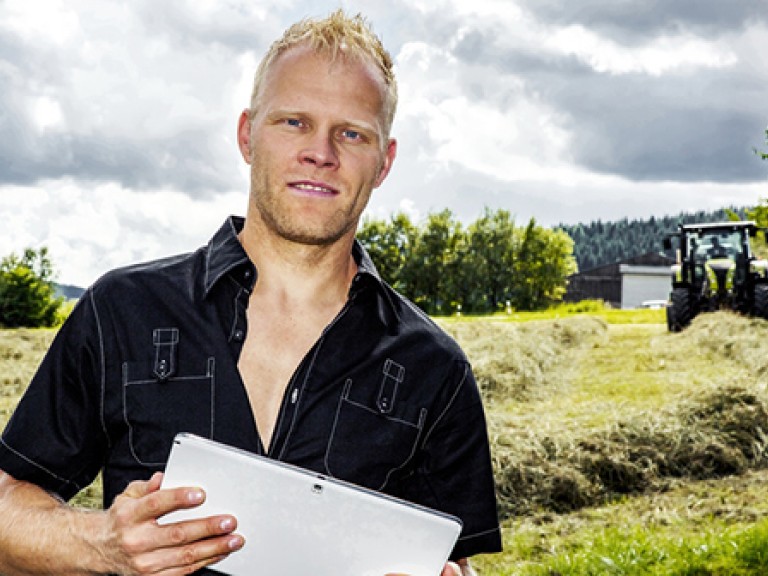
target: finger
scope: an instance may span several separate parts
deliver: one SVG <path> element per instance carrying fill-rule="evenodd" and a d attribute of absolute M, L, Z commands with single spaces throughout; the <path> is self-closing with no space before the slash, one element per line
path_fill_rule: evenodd
<path fill-rule="evenodd" d="M 124 496 L 137 499 L 146 496 L 149 492 L 148 488 L 150 483 L 149 481 L 138 480 L 130 483 L 126 488 L 121 495 Z"/>
<path fill-rule="evenodd" d="M 244 541 L 240 535 L 228 535 L 196 542 L 182 546 L 156 549 L 136 557 L 133 562 L 133 567 L 136 572 L 143 574 L 188 574 L 201 568 L 222 560 L 230 554 L 242 548 Z"/>
<path fill-rule="evenodd" d="M 156 547 L 177 547 L 196 542 L 232 534 L 237 527 L 237 520 L 231 515 L 221 515 L 206 518 L 184 521 L 163 525 L 155 524 L 149 537 Z"/>
<path fill-rule="evenodd" d="M 149 482 L 147 489 L 149 493 L 158 491 L 160 489 L 164 475 L 161 471 L 154 473 Z"/>
<path fill-rule="evenodd" d="M 178 510 L 194 508 L 201 505 L 205 499 L 205 494 L 203 490 L 199 488 L 175 488 L 146 493 L 136 504 L 135 517 L 137 521 L 154 520 L 171 512 Z M 150 483 L 148 482 L 144 488 L 148 490 Z"/>
<path fill-rule="evenodd" d="M 463 576 L 460 568 L 457 563 L 452 562 L 448 562 L 443 569 L 441 576 Z"/>

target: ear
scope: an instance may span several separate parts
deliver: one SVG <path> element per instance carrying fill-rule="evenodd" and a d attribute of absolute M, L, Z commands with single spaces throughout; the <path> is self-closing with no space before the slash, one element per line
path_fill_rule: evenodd
<path fill-rule="evenodd" d="M 382 166 L 379 174 L 374 184 L 374 188 L 380 187 L 390 171 L 396 156 L 397 148 L 397 141 L 394 139 L 390 139 L 387 145 L 387 148 Z"/>
<path fill-rule="evenodd" d="M 239 118 L 237 132 L 237 142 L 242 156 L 245 162 L 249 164 L 251 163 L 251 133 L 250 110 L 248 109 L 244 109 Z"/>

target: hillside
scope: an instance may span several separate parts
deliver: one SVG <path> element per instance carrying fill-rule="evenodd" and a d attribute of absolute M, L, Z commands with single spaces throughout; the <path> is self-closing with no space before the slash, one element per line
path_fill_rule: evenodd
<path fill-rule="evenodd" d="M 589 270 L 596 267 L 652 252 L 661 252 L 664 235 L 677 229 L 678 223 L 716 222 L 729 220 L 729 213 L 733 212 L 744 218 L 746 210 L 742 208 L 728 208 L 713 212 L 693 212 L 657 218 L 653 217 L 646 220 L 629 220 L 625 218 L 621 220 L 604 222 L 597 220 L 587 224 L 581 223 L 572 225 L 560 224 L 555 228 L 565 231 L 574 240 L 574 254 L 580 271 Z"/>

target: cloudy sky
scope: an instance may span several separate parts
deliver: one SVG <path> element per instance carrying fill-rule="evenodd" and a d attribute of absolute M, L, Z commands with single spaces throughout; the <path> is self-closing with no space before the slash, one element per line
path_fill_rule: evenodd
<path fill-rule="evenodd" d="M 253 72 L 264 49 L 288 25 L 301 17 L 323 15 L 339 6 L 367 15 L 396 61 L 402 101 L 393 130 L 401 147 L 392 174 L 371 200 L 369 212 L 374 218 L 405 210 L 417 221 L 446 207 L 466 223 L 478 218 L 484 207 L 508 209 L 522 224 L 532 217 L 546 225 L 662 215 L 732 205 L 753 205 L 768 195 L 768 162 L 760 162 L 752 149 L 764 149 L 768 112 L 768 0 L 359 0 L 0 0 L 0 256 L 29 247 L 48 246 L 62 282 L 85 286 L 114 266 L 193 249 L 204 243 L 229 213 L 244 213 L 248 179 L 234 140 L 237 115 L 247 104 Z"/>

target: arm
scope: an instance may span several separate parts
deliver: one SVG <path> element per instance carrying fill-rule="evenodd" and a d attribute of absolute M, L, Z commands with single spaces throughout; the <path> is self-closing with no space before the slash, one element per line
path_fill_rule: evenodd
<path fill-rule="evenodd" d="M 7 575 L 61 574 L 68 575 L 117 573 L 122 575 L 161 574 L 169 576 L 187 574 L 220 560 L 243 545 L 242 537 L 232 534 L 237 524 L 230 515 L 159 526 L 156 519 L 173 510 L 196 507 L 205 499 L 200 490 L 188 489 L 159 490 L 162 474 L 156 474 L 148 482 L 132 482 L 107 511 L 92 511 L 77 509 L 64 504 L 35 485 L 17 480 L 0 471 L 0 573 Z"/>

